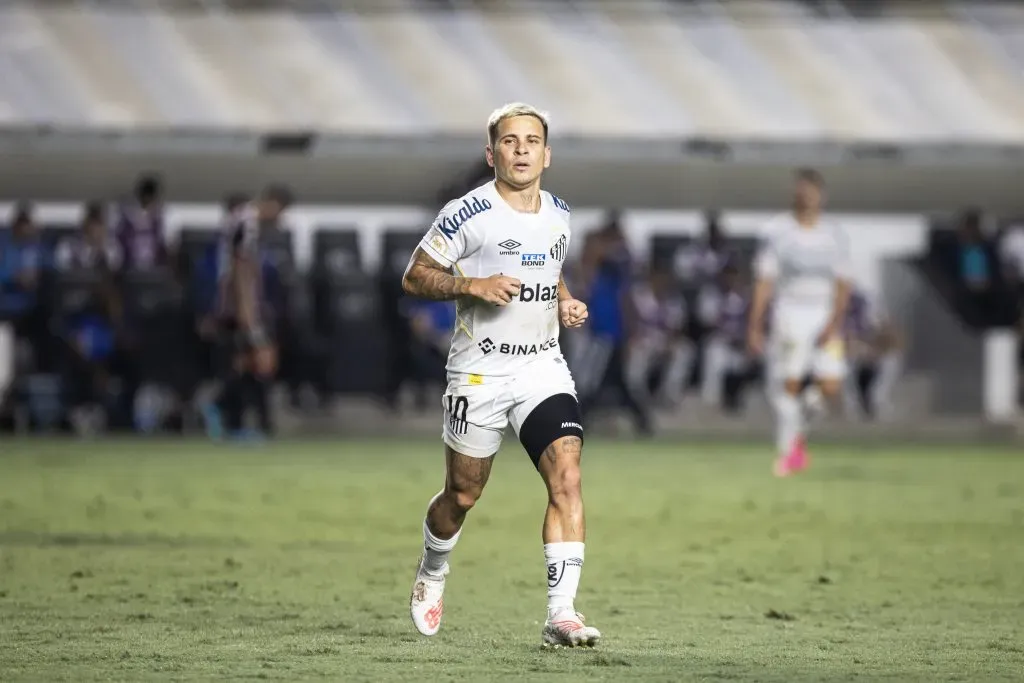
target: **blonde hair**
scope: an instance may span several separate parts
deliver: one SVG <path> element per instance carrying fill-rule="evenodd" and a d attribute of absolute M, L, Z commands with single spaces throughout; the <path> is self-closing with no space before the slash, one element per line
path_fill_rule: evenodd
<path fill-rule="evenodd" d="M 508 119 L 520 116 L 533 116 L 541 122 L 546 140 L 548 135 L 549 121 L 548 114 L 539 110 L 531 105 L 519 102 L 513 102 L 505 105 L 493 111 L 488 118 L 487 127 L 488 144 L 493 147 L 500 123 Z"/>

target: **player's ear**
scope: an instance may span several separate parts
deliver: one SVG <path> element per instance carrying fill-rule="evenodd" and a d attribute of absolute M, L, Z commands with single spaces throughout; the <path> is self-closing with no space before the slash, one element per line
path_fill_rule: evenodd
<path fill-rule="evenodd" d="M 544 168 L 549 168 L 551 161 L 551 150 L 550 146 L 545 146 L 544 155 L 544 165 L 543 163 Z"/>
<path fill-rule="evenodd" d="M 494 160 L 494 152 L 492 147 L 488 144 L 485 148 L 485 159 L 489 167 L 494 168 L 495 165 Z"/>

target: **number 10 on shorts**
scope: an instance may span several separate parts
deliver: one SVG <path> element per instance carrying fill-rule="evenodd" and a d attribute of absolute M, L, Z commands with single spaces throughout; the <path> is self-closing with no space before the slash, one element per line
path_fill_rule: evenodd
<path fill-rule="evenodd" d="M 464 396 L 454 396 L 450 394 L 447 397 L 447 408 L 449 424 L 452 433 L 459 435 L 465 435 L 468 430 L 468 399 Z"/>

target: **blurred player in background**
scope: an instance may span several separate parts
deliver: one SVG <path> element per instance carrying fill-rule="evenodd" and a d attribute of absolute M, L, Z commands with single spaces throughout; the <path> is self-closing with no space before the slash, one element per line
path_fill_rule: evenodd
<path fill-rule="evenodd" d="M 408 320 L 412 338 L 409 344 L 409 351 L 412 357 L 412 371 L 408 379 L 413 381 L 417 408 L 425 411 L 432 402 L 427 399 L 427 390 L 433 390 L 435 383 L 440 383 L 443 389 L 446 383 L 445 372 L 446 359 L 450 350 L 452 332 L 456 322 L 456 311 L 452 301 L 434 301 L 418 299 L 410 299 L 401 306 L 402 313 Z"/>
<path fill-rule="evenodd" d="M 259 225 L 277 212 L 280 200 L 268 190 L 254 203 L 240 203 L 236 200 L 225 217 L 218 271 L 217 317 L 225 350 L 224 382 L 219 398 L 203 410 L 208 432 L 212 438 L 219 438 L 224 429 L 233 437 L 263 437 L 272 431 L 269 403 L 269 387 L 277 368 L 277 351 L 274 339 L 274 310 L 269 304 L 268 283 L 272 287 L 272 277 L 268 278 L 260 244 Z M 245 411 L 251 406 L 255 406 L 259 415 L 261 434 L 243 430 Z"/>
<path fill-rule="evenodd" d="M 650 404 L 657 398 L 660 402 L 675 406 L 682 402 L 685 386 L 694 356 L 694 344 L 685 336 L 688 314 L 685 300 L 679 291 L 672 273 L 667 266 L 652 271 L 646 280 L 635 285 L 632 289 L 633 306 L 637 319 L 636 331 L 629 343 L 626 364 L 626 374 L 629 391 L 643 403 Z M 651 379 L 657 370 L 660 377 L 655 397 L 651 395 Z"/>
<path fill-rule="evenodd" d="M 165 231 L 163 197 L 163 189 L 160 179 L 155 175 L 143 175 L 138 179 L 133 198 L 121 205 L 116 225 L 115 235 L 120 244 L 126 269 L 148 270 L 166 262 Z"/>
<path fill-rule="evenodd" d="M 784 477 L 809 465 L 805 439 L 806 419 L 821 397 L 838 404 L 846 369 L 843 339 L 843 329 L 851 287 L 851 269 L 848 244 L 845 235 L 839 226 L 823 218 L 824 182 L 817 170 L 805 169 L 796 174 L 792 211 L 773 219 L 763 229 L 755 265 L 756 280 L 748 329 L 748 346 L 753 355 L 765 353 L 765 314 L 770 302 L 772 306 L 771 336 L 768 353 L 769 385 L 777 415 L 777 455 L 775 474 Z M 813 377 L 813 386 L 803 393 L 805 377 Z"/>
<path fill-rule="evenodd" d="M 902 371 L 902 346 L 899 333 L 893 321 L 886 315 L 879 302 L 860 289 L 855 289 L 851 295 L 846 316 L 845 336 L 851 368 L 847 378 L 845 406 L 848 415 L 852 417 L 860 415 L 869 419 L 889 419 L 893 414 L 892 391 Z"/>
<path fill-rule="evenodd" d="M 457 300 L 457 318 L 447 365 L 448 385 L 443 398 L 446 471 L 444 488 L 431 500 L 424 523 L 424 551 L 415 576 L 410 603 L 413 624 L 424 635 L 434 635 L 440 626 L 449 556 L 459 538 L 465 517 L 483 492 L 506 427 L 511 424 L 548 488 L 548 503 L 543 526 L 544 555 L 547 564 L 548 608 L 541 641 L 548 646 L 592 646 L 601 636 L 573 607 L 584 559 L 585 524 L 580 473 L 583 428 L 574 383 L 558 345 L 559 324 L 572 328 L 581 326 L 588 316 L 586 304 L 572 297 L 560 274 L 570 241 L 569 206 L 540 187 L 541 172 L 550 164 L 547 117 L 529 105 L 511 104 L 495 111 L 488 120 L 486 159 L 495 172 L 495 179 L 446 204 L 414 253 L 402 281 L 404 290 L 412 295 L 435 300 Z"/>
<path fill-rule="evenodd" d="M 749 292 L 742 287 L 739 269 L 731 262 L 722 267 L 715 286 L 703 287 L 698 297 L 698 308 L 702 323 L 709 331 L 705 340 L 704 359 L 701 393 L 702 400 L 708 405 L 720 405 L 728 412 L 738 412 L 742 405 L 743 388 L 751 374 L 751 362 L 746 350 L 746 336 L 749 305 Z"/>
<path fill-rule="evenodd" d="M 628 360 L 631 342 L 638 331 L 639 326 L 632 296 L 634 279 L 633 260 L 625 237 L 619 212 L 611 213 L 601 228 L 588 234 L 584 244 L 580 272 L 580 280 L 594 314 L 594 319 L 585 334 L 581 335 L 574 356 L 574 368 L 579 379 L 582 415 L 589 417 L 602 397 L 610 391 L 620 405 L 629 411 L 638 434 L 648 436 L 653 432 L 649 406 L 637 398 L 628 380 Z"/>

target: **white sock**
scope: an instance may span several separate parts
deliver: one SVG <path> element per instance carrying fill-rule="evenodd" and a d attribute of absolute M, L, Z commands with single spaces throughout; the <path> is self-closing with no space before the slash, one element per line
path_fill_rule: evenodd
<path fill-rule="evenodd" d="M 446 567 L 449 555 L 455 546 L 461 533 L 461 529 L 449 539 L 441 539 L 437 537 L 430 531 L 426 518 L 423 525 L 424 547 L 424 556 L 422 564 L 424 571 L 430 574 L 441 575 Z"/>
<path fill-rule="evenodd" d="M 777 448 L 780 456 L 787 456 L 796 439 L 803 435 L 803 419 L 801 401 L 784 390 L 776 399 L 777 421 Z"/>
<path fill-rule="evenodd" d="M 547 566 L 548 604 L 548 612 L 549 616 L 564 609 L 572 609 L 580 580 L 584 556 L 585 543 L 581 542 L 558 542 L 544 544 L 544 553 Z"/>

